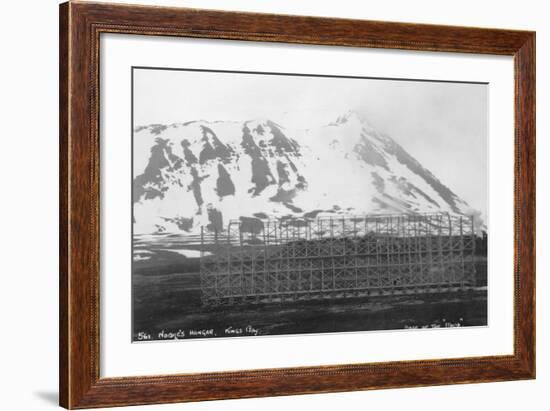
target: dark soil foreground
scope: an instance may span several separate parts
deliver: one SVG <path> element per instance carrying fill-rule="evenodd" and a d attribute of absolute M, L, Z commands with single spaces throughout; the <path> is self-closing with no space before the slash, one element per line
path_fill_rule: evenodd
<path fill-rule="evenodd" d="M 431 328 L 487 325 L 486 259 L 477 257 L 478 287 L 474 290 L 447 293 L 366 297 L 343 299 L 210 307 L 201 305 L 201 297 L 198 259 L 185 257 L 165 249 L 155 251 L 153 258 L 144 261 L 134 262 L 133 289 L 133 341 L 142 341 L 197 338 L 227 337 L 357 331 L 390 330 L 412 328 Z"/>

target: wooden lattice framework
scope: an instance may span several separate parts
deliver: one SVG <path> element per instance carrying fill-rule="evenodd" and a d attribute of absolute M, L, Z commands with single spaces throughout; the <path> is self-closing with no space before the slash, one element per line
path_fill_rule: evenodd
<path fill-rule="evenodd" d="M 201 279 L 202 299 L 205 304 L 230 304 L 240 302 L 278 302 L 328 298 L 338 298 L 374 295 L 439 292 L 465 290 L 475 285 L 475 230 L 473 218 L 440 213 L 415 215 L 379 215 L 335 218 L 260 220 L 231 221 L 223 232 L 203 230 L 201 236 Z"/>

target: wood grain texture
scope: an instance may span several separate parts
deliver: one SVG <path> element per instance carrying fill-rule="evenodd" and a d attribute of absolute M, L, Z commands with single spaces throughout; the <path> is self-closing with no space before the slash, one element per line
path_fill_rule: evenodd
<path fill-rule="evenodd" d="M 515 232 L 515 287 L 516 291 L 515 300 L 515 333 L 517 354 L 526 367 L 530 367 L 535 375 L 535 284 L 536 260 L 535 255 L 536 221 L 536 175 L 535 152 L 536 143 L 535 138 L 535 114 L 536 110 L 535 95 L 535 33 L 525 42 L 515 55 L 515 75 L 516 79 L 515 108 L 515 158 Z"/>
<path fill-rule="evenodd" d="M 60 309 L 60 404 L 67 408 L 82 408 L 282 395 L 527 379 L 535 377 L 535 36 L 534 32 L 291 16 L 211 11 L 190 9 L 71 2 L 60 5 Z M 159 377 L 100 378 L 99 367 L 99 120 L 99 58 L 100 34 L 109 32 L 148 35 L 266 41 L 340 46 L 371 47 L 412 50 L 494 54 L 515 56 L 515 245 L 514 355 L 506 356 L 293 368 L 216 373 L 170 375 Z"/>
<path fill-rule="evenodd" d="M 60 61 L 59 70 L 59 150 L 59 230 L 59 289 L 60 307 L 59 318 L 59 383 L 59 399 L 61 404 L 69 404 L 68 392 L 69 378 L 68 347 L 69 332 L 68 325 L 68 306 L 69 302 L 68 285 L 68 211 L 68 157 L 67 153 L 69 128 L 68 121 L 68 108 L 70 104 L 68 96 L 68 64 L 66 64 L 68 57 L 68 3 L 60 5 L 59 28 L 59 57 Z"/>

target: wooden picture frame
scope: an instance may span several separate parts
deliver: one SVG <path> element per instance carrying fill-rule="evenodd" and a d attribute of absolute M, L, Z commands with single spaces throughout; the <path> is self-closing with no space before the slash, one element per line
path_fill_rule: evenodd
<path fill-rule="evenodd" d="M 535 32 L 413 24 L 198 10 L 194 9 L 68 2 L 60 6 L 60 334 L 60 405 L 69 409 L 284 395 L 530 379 L 535 378 Z M 515 76 L 515 124 L 514 355 L 311 367 L 169 375 L 150 377 L 100 378 L 99 294 L 99 54 L 101 32 L 213 39 L 247 40 L 440 52 L 476 53 L 513 56 Z"/>

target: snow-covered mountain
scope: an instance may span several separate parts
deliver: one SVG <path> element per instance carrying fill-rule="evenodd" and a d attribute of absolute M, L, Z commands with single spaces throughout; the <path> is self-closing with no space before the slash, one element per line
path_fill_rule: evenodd
<path fill-rule="evenodd" d="M 467 203 L 461 199 L 387 135 L 379 134 L 357 113 L 351 111 L 324 126 L 301 130 L 291 130 L 268 119 L 259 119 L 242 122 L 195 121 L 166 125 L 155 124 L 134 129 L 134 179 L 133 192 L 135 233 L 175 232 L 198 233 L 201 226 L 222 229 L 229 220 L 247 217 L 264 219 L 291 216 L 312 218 L 325 215 L 359 215 L 377 213 L 411 213 L 441 211 L 466 215 L 475 213 Z"/>

